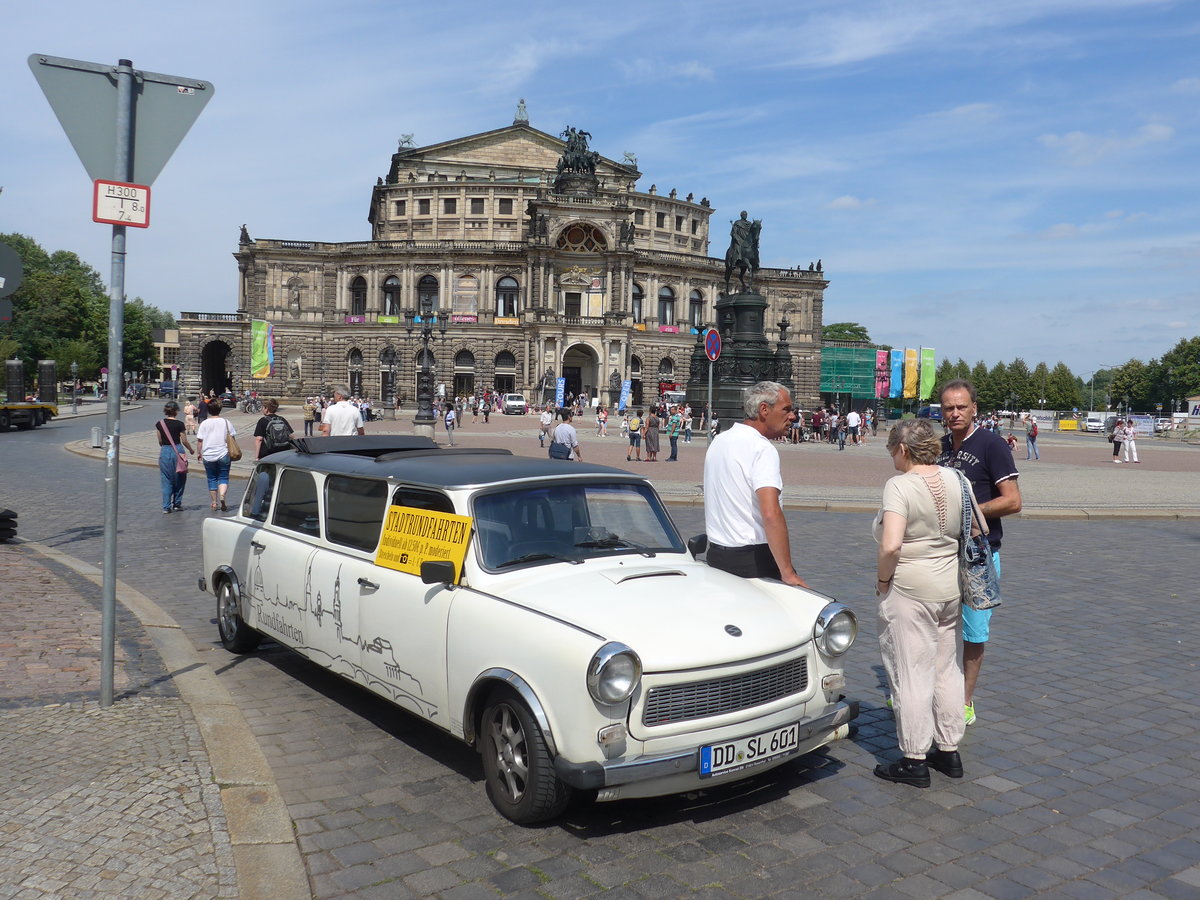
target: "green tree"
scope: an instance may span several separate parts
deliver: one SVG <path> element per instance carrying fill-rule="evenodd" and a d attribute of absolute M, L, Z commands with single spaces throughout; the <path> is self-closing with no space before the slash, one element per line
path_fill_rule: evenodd
<path fill-rule="evenodd" d="M 936 379 L 935 390 L 940 390 L 941 386 L 957 377 L 955 373 L 955 369 L 954 364 L 950 362 L 949 358 L 944 358 L 939 365 L 936 371 L 935 378 Z"/>
<path fill-rule="evenodd" d="M 1150 367 L 1136 359 L 1132 359 L 1114 370 L 1110 391 L 1112 405 L 1129 409 L 1145 409 L 1149 405 L 1152 388 L 1152 372 Z M 1158 361 L 1152 361 L 1156 366 Z"/>
<path fill-rule="evenodd" d="M 1002 408 L 1006 405 L 1009 391 L 1009 376 L 1007 366 L 1002 362 L 997 362 L 989 371 L 983 387 L 979 389 L 979 410 L 981 415 L 985 410 L 989 411 Z"/>
<path fill-rule="evenodd" d="M 59 378 L 64 380 L 69 378 L 71 363 L 77 364 L 79 377 L 86 380 L 95 379 L 106 359 L 95 342 L 78 339 L 66 339 L 51 345 L 49 358 L 55 359 Z"/>
<path fill-rule="evenodd" d="M 1160 359 L 1160 371 L 1156 380 L 1154 402 L 1162 402 L 1164 411 L 1178 411 L 1178 401 L 1192 395 L 1200 394 L 1200 336 L 1182 340 Z"/>
<path fill-rule="evenodd" d="M 1047 392 L 1047 402 L 1056 409 L 1066 411 L 1083 407 L 1078 380 L 1064 363 L 1060 361 L 1055 366 L 1049 375 Z"/>
<path fill-rule="evenodd" d="M 983 402 L 982 398 L 988 393 L 990 376 L 986 364 L 982 361 L 978 361 L 971 370 L 968 380 L 972 382 L 976 388 L 979 405 L 982 410 Z"/>
<path fill-rule="evenodd" d="M 1012 402 L 1009 398 L 1016 397 L 1016 411 L 1037 407 L 1040 397 L 1039 388 L 1033 384 L 1029 367 L 1022 357 L 1017 357 L 1007 366 L 1009 395 L 1005 402 Z"/>
<path fill-rule="evenodd" d="M 1055 408 L 1049 396 L 1049 369 L 1044 362 L 1039 362 L 1030 375 L 1029 381 L 1030 387 L 1034 395 L 1033 404 L 1040 408 L 1051 409 Z"/>
<path fill-rule="evenodd" d="M 842 322 L 823 325 L 823 340 L 828 341 L 856 341 L 870 343 L 870 338 L 865 326 L 850 322 Z"/>

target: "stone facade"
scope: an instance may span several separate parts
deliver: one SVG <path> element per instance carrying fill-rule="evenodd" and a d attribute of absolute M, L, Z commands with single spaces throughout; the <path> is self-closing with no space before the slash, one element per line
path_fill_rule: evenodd
<path fill-rule="evenodd" d="M 724 262 L 709 255 L 711 207 L 707 199 L 637 188 L 641 175 L 632 159 L 597 158 L 595 175 L 555 179 L 565 141 L 519 122 L 509 127 L 419 148 L 402 141 L 372 193 L 368 216 L 372 238 L 363 242 L 332 243 L 304 240 L 252 239 L 244 230 L 235 256 L 240 274 L 237 313 L 183 313 L 180 323 L 181 362 L 189 385 L 258 389 L 261 393 L 289 397 L 316 393 L 329 384 L 344 382 L 363 395 L 414 397 L 420 362 L 419 319 L 442 310 L 450 317 L 446 333 L 432 343 L 437 380 L 447 392 L 516 391 L 538 401 L 556 376 L 566 377 L 568 389 L 616 402 L 621 381 L 632 380 L 635 403 L 655 399 L 663 388 L 687 385 L 699 328 L 714 323 L 714 306 L 723 288 Z M 786 317 L 798 401 L 810 405 L 818 399 L 824 272 L 763 268 L 755 286 L 768 299 L 767 335 Z M 276 373 L 265 379 L 249 378 L 250 320 L 265 320 L 273 324 Z M 723 255 L 729 230 L 719 221 L 715 238 Z M 410 336 L 406 314 L 417 317 L 415 334 Z"/>

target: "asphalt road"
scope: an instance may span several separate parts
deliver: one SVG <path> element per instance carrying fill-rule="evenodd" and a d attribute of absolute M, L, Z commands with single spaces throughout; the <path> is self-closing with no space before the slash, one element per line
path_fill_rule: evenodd
<path fill-rule="evenodd" d="M 122 468 L 118 577 L 157 601 L 174 618 L 241 707 L 288 804 L 314 897 L 950 897 L 1200 897 L 1200 689 L 1195 563 L 1200 537 L 1200 519 L 1018 520 L 1006 529 L 1004 567 L 1005 608 L 997 614 L 977 701 L 979 722 L 967 730 L 964 780 L 937 779 L 927 792 L 880 782 L 870 768 L 894 754 L 894 729 L 883 699 L 873 608 L 874 545 L 862 514 L 796 511 L 788 513 L 797 567 L 813 587 L 847 602 L 861 614 L 862 634 L 848 661 L 849 692 L 864 708 L 855 737 L 738 786 L 684 796 L 574 807 L 556 824 L 532 829 L 515 827 L 495 814 L 484 795 L 479 759 L 467 747 L 271 644 L 254 656 L 232 657 L 217 645 L 212 598 L 197 591 L 200 522 L 209 512 L 203 479 L 191 474 L 182 515 L 161 516 L 155 469 Z M 61 449 L 102 420 L 82 420 L 0 435 L 0 504 L 20 510 L 21 534 L 96 565 L 103 555 L 103 464 Z M 700 509 L 677 505 L 672 512 L 685 536 L 702 529 Z M 149 408 L 125 416 L 125 434 L 149 430 L 157 410 Z"/>

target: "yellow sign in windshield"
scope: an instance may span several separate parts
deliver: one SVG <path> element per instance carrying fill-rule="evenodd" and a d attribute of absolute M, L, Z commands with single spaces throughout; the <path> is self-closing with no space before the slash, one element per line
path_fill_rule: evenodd
<path fill-rule="evenodd" d="M 375 561 L 376 565 L 419 575 L 421 564 L 428 560 L 449 560 L 455 564 L 457 582 L 461 573 L 471 529 L 471 519 L 465 516 L 392 505 L 388 510 L 378 551 Z"/>

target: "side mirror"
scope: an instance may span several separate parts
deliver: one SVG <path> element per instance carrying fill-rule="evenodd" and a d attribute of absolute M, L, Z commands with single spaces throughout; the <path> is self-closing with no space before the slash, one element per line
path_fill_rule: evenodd
<path fill-rule="evenodd" d="M 700 554 L 705 553 L 708 548 L 708 540 L 706 532 L 701 534 L 694 536 L 687 541 L 687 548 L 694 558 L 698 557 Z"/>
<path fill-rule="evenodd" d="M 426 584 L 454 584 L 457 574 L 455 564 L 447 560 L 428 560 L 421 563 L 420 574 L 422 582 Z"/>

